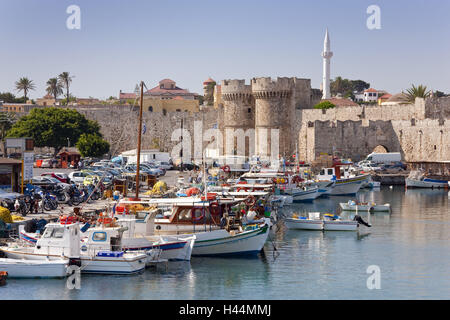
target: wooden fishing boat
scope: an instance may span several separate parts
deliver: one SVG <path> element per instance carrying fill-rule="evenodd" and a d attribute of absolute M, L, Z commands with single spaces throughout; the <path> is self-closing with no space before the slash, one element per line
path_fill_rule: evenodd
<path fill-rule="evenodd" d="M 253 255 L 259 253 L 263 247 L 268 235 L 271 224 L 270 218 L 264 215 L 260 218 L 243 223 L 248 212 L 244 214 L 240 211 L 233 211 L 237 204 L 241 204 L 250 207 L 256 205 L 256 199 L 251 197 L 245 199 L 217 198 L 212 195 L 208 199 L 197 197 L 186 197 L 174 199 L 150 199 L 138 201 L 131 201 L 125 200 L 120 202 L 119 206 L 138 204 L 146 206 L 155 206 L 161 209 L 161 215 L 154 219 L 154 235 L 179 235 L 194 234 L 196 237 L 191 256 Z"/>

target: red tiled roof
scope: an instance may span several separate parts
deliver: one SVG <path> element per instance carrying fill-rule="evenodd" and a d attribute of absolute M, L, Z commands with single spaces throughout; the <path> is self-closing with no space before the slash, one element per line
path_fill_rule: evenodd
<path fill-rule="evenodd" d="M 166 78 L 167 79 L 164 79 L 160 81 L 159 80 L 159 84 L 172 83 L 176 84 L 174 83 L 176 82 L 170 79 Z"/>
<path fill-rule="evenodd" d="M 180 96 L 177 96 L 172 99 L 174 100 L 186 100 L 184 98 Z"/>
<path fill-rule="evenodd" d="M 138 96 L 134 93 L 124 93 L 120 92 L 119 97 L 119 99 L 134 99 Z"/>
<path fill-rule="evenodd" d="M 372 88 L 371 88 L 364 90 L 364 92 L 378 92 L 378 91 Z"/>
<path fill-rule="evenodd" d="M 157 86 L 145 92 L 147 94 L 176 94 L 174 95 L 183 94 L 191 94 L 188 90 L 179 88 L 180 87 L 176 87 L 172 89 L 163 89 L 159 87 L 161 86 Z"/>
<path fill-rule="evenodd" d="M 346 107 L 355 106 L 359 106 L 358 104 L 349 99 L 343 98 L 338 98 L 332 97 L 334 98 L 320 100 L 322 101 L 320 102 L 327 101 L 328 101 L 335 105 L 337 107 Z"/>
<path fill-rule="evenodd" d="M 384 95 L 379 98 L 381 99 L 390 99 L 388 98 L 392 97 L 392 95 L 387 93 L 388 94 L 384 94 Z"/>

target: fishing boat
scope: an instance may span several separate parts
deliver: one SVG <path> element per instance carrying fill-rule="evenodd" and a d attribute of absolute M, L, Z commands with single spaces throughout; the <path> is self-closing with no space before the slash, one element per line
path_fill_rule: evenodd
<path fill-rule="evenodd" d="M 377 204 L 373 202 L 369 203 L 357 203 L 352 200 L 350 200 L 346 203 L 341 203 L 339 204 L 343 211 L 361 211 L 382 212 L 390 212 L 390 205 L 391 204 L 387 203 L 383 205 L 377 205 Z"/>
<path fill-rule="evenodd" d="M 320 216 L 320 212 L 309 212 L 308 217 L 301 217 L 296 214 L 295 214 L 290 218 L 286 218 L 285 222 L 286 226 L 290 229 L 313 230 L 323 230 L 323 220 Z"/>
<path fill-rule="evenodd" d="M 125 229 L 119 227 L 109 228 L 97 227 L 89 228 L 85 238 L 81 239 L 81 234 L 79 222 L 64 220 L 64 222 L 47 224 L 43 235 L 39 238 L 34 247 L 14 245 L 14 246 L 0 248 L 5 254 L 7 258 L 31 260 L 39 261 L 69 259 L 69 264 L 75 264 L 81 267 L 81 273 L 118 274 L 132 274 L 142 271 L 150 260 L 154 260 L 160 258 L 149 252 L 145 253 L 141 252 L 131 253 L 121 251 L 121 235 Z"/>
<path fill-rule="evenodd" d="M 22 259 L 0 258 L 0 270 L 8 272 L 8 277 L 15 278 L 62 278 L 67 276 L 67 268 L 69 263 L 69 259 L 47 260 L 28 260 Z"/>
<path fill-rule="evenodd" d="M 335 182 L 334 186 L 329 193 L 329 195 L 336 196 L 349 195 L 353 195 L 357 193 L 363 184 L 367 182 L 370 176 L 369 174 L 364 174 L 360 175 L 350 173 L 351 169 L 352 163 L 334 162 L 332 168 L 323 168 L 320 172 L 316 177 L 319 181 Z"/>
<path fill-rule="evenodd" d="M 269 231 L 272 224 L 271 220 L 268 216 L 270 212 L 266 213 L 263 208 L 258 207 L 260 219 L 256 215 L 249 217 L 249 214 L 254 211 L 247 209 L 257 205 L 255 198 L 240 199 L 224 198 L 217 199 L 213 194 L 207 198 L 195 197 L 186 197 L 174 199 L 151 199 L 136 201 L 124 200 L 120 202 L 119 207 L 138 203 L 147 206 L 156 206 L 161 209 L 161 215 L 154 219 L 154 235 L 179 235 L 194 234 L 196 237 L 191 256 L 216 256 L 239 255 L 253 255 L 259 253 L 268 237 Z M 246 213 L 241 212 L 243 207 L 247 207 Z"/>
<path fill-rule="evenodd" d="M 449 181 L 445 180 L 432 179 L 425 177 L 424 173 L 420 171 L 411 171 L 410 175 L 405 179 L 405 183 L 407 188 L 437 188 L 435 189 L 444 188 L 448 188 L 449 186 Z"/>
<path fill-rule="evenodd" d="M 304 187 L 288 188 L 283 190 L 282 192 L 293 197 L 293 201 L 296 202 L 312 201 L 320 196 L 319 189 L 317 186 L 308 187 L 306 186 Z"/>
<path fill-rule="evenodd" d="M 339 216 L 331 214 L 324 214 L 323 217 L 323 230 L 326 231 L 355 231 L 357 230 L 359 226 L 359 222 L 355 220 L 345 220 L 343 219 Z"/>

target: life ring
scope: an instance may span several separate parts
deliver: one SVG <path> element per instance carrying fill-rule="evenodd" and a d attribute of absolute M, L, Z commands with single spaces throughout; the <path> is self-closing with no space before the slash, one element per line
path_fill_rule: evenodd
<path fill-rule="evenodd" d="M 217 203 L 219 202 L 214 202 L 210 204 L 210 214 L 213 216 L 219 216 L 221 212 L 221 210 L 219 209 L 221 209 L 219 204 Z"/>
<path fill-rule="evenodd" d="M 251 207 L 255 205 L 256 201 L 255 197 L 251 195 L 247 197 L 244 202 L 245 202 L 245 204 Z"/>
<path fill-rule="evenodd" d="M 229 171 L 230 173 L 230 166 L 228 165 L 226 165 L 221 168 L 223 171 L 228 173 Z"/>
<path fill-rule="evenodd" d="M 191 211 L 191 216 L 193 221 L 199 221 L 203 219 L 205 215 L 204 210 L 203 208 L 192 208 Z M 197 217 L 195 213 L 198 211 L 199 209 L 201 213 L 201 215 Z"/>

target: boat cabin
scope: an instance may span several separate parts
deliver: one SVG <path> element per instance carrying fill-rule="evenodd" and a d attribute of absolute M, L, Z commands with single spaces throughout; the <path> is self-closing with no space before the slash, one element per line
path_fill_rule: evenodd
<path fill-rule="evenodd" d="M 37 241 L 34 249 L 34 253 L 39 254 L 60 255 L 72 258 L 73 257 L 80 257 L 80 227 L 78 223 L 65 224 L 57 223 L 48 223 L 46 226 L 42 236 Z"/>
<path fill-rule="evenodd" d="M 123 232 L 128 229 L 125 227 L 103 227 L 99 226 L 101 227 L 89 228 L 86 232 L 86 237 L 82 240 L 81 249 L 80 247 L 82 253 L 90 252 L 89 253 L 100 251 L 121 251 L 122 245 L 121 241 L 123 236 Z"/>
<path fill-rule="evenodd" d="M 351 178 L 354 170 L 353 166 L 352 168 L 352 163 L 334 163 L 332 168 L 322 168 L 318 176 L 316 177 L 320 180 L 329 180 L 344 179 Z"/>

